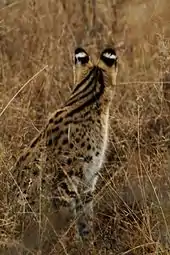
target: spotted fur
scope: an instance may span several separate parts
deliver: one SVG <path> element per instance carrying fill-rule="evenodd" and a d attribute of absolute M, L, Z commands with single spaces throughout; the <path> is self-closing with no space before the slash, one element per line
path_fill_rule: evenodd
<path fill-rule="evenodd" d="M 77 219 L 77 227 L 79 235 L 85 240 L 93 230 L 93 194 L 98 177 L 98 173 L 103 163 L 108 140 L 109 111 L 117 73 L 117 58 L 114 49 L 106 49 L 101 53 L 99 61 L 95 65 L 91 62 L 90 58 L 84 49 L 78 48 L 75 52 L 75 64 L 76 84 L 70 96 L 63 107 L 52 114 L 47 124 L 37 137 L 32 141 L 30 145 L 17 161 L 12 171 L 12 180 L 8 197 L 8 201 L 12 211 L 13 216 L 17 216 L 24 210 L 22 217 L 22 224 L 25 220 L 27 213 L 40 220 L 41 215 L 50 209 L 57 211 L 62 206 L 67 206 L 71 208 L 73 214 Z M 12 204 L 15 199 L 15 205 Z"/>

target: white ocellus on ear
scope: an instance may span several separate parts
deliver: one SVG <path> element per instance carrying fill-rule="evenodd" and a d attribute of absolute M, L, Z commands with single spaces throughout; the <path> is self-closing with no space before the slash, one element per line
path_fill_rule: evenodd
<path fill-rule="evenodd" d="M 116 66 L 117 64 L 117 56 L 115 50 L 111 48 L 106 48 L 101 54 L 100 58 L 106 65 L 110 67 L 114 65 Z"/>
<path fill-rule="evenodd" d="M 86 64 L 89 62 L 89 57 L 87 53 L 84 49 L 79 47 L 79 49 L 78 47 L 75 51 L 75 64 L 83 64 L 81 65 Z"/>

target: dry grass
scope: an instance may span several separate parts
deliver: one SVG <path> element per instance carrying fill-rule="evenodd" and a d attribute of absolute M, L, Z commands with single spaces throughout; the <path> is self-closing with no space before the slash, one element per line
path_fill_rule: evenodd
<path fill-rule="evenodd" d="M 124 47 L 118 50 L 120 62 L 119 74 L 111 114 L 110 133 L 111 131 L 108 159 L 103 169 L 96 193 L 95 222 L 96 238 L 95 245 L 91 251 L 86 252 L 73 246 L 71 233 L 68 233 L 67 241 L 61 239 L 50 254 L 109 254 L 133 255 L 154 254 L 169 254 L 170 238 L 170 188 L 169 153 L 168 149 L 169 139 L 169 106 L 168 85 L 164 86 L 164 92 L 160 79 L 169 66 L 170 34 L 169 0 L 142 0 L 117 0 L 114 5 L 111 1 L 95 1 L 97 6 L 90 7 L 82 1 L 60 1 L 24 0 L 14 2 L 0 9 L 0 96 L 0 152 L 1 180 L 0 193 L 1 199 L 0 212 L 3 217 L 9 212 L 3 203 L 7 188 L 3 180 L 8 173 L 8 169 L 22 150 L 42 127 L 49 113 L 53 111 L 62 104 L 70 92 L 72 84 L 72 56 L 75 46 L 80 45 L 85 46 L 89 52 L 98 52 L 107 44 L 124 43 Z M 2 235 L 0 245 L 4 242 L 8 243 L 8 237 L 4 240 Z M 4 222 L 0 219 L 0 229 Z"/>

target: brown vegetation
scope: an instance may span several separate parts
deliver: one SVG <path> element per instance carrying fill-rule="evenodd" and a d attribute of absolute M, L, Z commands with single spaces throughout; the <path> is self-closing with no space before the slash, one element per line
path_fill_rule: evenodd
<path fill-rule="evenodd" d="M 170 240 L 170 189 L 169 138 L 170 133 L 169 126 L 169 100 L 170 76 L 163 77 L 164 72 L 169 70 L 170 34 L 169 17 L 170 4 L 168 0 L 154 1 L 138 0 L 92 1 L 91 6 L 85 1 L 22 0 L 14 2 L 0 9 L 0 152 L 0 180 L 1 184 L 0 189 L 0 231 L 1 235 L 0 242 L 1 247 L 6 243 L 10 246 L 7 233 L 1 233 L 1 226 L 8 223 L 7 217 L 9 208 L 5 208 L 4 198 L 9 187 L 3 181 L 9 169 L 23 148 L 27 146 L 44 124 L 48 115 L 62 104 L 70 92 L 73 83 L 72 60 L 72 54 L 76 46 L 80 45 L 84 47 L 90 52 L 98 53 L 107 44 L 124 46 L 117 49 L 119 57 L 119 74 L 111 113 L 110 134 L 110 146 L 108 152 L 108 157 L 97 186 L 95 203 L 95 244 L 91 251 L 86 252 L 72 244 L 72 232 L 68 233 L 67 239 L 61 238 L 56 244 L 51 254 L 114 254 L 131 255 L 154 254 L 169 254 Z"/>

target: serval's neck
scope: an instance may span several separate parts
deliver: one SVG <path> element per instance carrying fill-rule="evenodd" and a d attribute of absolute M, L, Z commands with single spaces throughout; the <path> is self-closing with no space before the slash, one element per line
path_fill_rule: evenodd
<path fill-rule="evenodd" d="M 112 92 L 111 94 L 110 88 L 105 87 L 105 78 L 103 73 L 101 69 L 95 66 L 81 82 L 77 84 L 70 97 L 66 103 L 65 106 L 69 111 L 68 116 L 73 116 L 74 114 L 83 112 L 86 110 L 90 110 L 94 112 L 108 112 L 108 108 L 109 108 L 112 97 Z"/>

